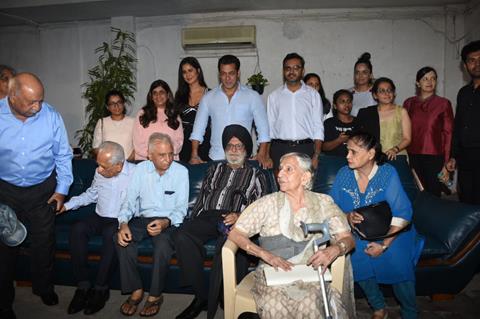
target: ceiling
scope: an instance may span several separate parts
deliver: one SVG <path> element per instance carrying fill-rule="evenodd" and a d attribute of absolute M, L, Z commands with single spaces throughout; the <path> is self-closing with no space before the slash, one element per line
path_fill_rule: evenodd
<path fill-rule="evenodd" d="M 341 8 L 375 8 L 429 6 L 440 6 L 456 4 L 464 4 L 477 1 L 463 0 L 326 0 L 62 0 L 1 0 L 0 5 L 0 26 L 23 25 L 39 25 L 52 23 L 89 20 L 99 20 L 119 16 L 133 16 L 137 17 L 158 16 L 198 13 L 222 12 L 229 11 L 283 10 L 292 9 L 318 9 Z"/>

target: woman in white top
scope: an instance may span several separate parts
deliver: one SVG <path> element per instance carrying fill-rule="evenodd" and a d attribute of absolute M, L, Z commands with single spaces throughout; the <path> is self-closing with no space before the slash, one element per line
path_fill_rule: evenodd
<path fill-rule="evenodd" d="M 119 90 L 111 90 L 106 94 L 105 101 L 109 116 L 100 119 L 97 123 L 94 132 L 92 147 L 95 154 L 97 149 L 102 142 L 106 141 L 110 141 L 118 143 L 123 147 L 126 159 L 133 159 L 133 138 L 132 136 L 133 132 L 134 118 L 132 117 L 126 116 L 125 99 L 124 95 Z"/>
<path fill-rule="evenodd" d="M 359 57 L 354 66 L 354 86 L 351 90 L 353 95 L 352 108 L 351 115 L 356 117 L 360 109 L 377 104 L 373 96 L 371 91 L 373 84 L 373 69 L 372 65 L 370 61 L 371 56 L 369 52 L 365 52 Z"/>

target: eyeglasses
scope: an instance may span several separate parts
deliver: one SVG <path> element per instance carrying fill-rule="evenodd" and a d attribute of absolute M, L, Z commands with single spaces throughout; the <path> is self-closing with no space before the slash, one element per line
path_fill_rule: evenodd
<path fill-rule="evenodd" d="M 124 103 L 123 101 L 118 101 L 116 102 L 110 102 L 106 105 L 109 107 L 123 107 Z"/>
<path fill-rule="evenodd" d="M 300 65 L 295 65 L 293 66 L 285 66 L 283 67 L 284 71 L 285 71 L 289 72 L 294 71 L 296 72 L 301 70 L 304 68 Z"/>
<path fill-rule="evenodd" d="M 230 143 L 226 145 L 226 149 L 229 150 L 243 151 L 245 148 L 246 147 L 242 144 L 230 144 Z"/>
<path fill-rule="evenodd" d="M 390 94 L 395 93 L 395 91 L 391 89 L 378 89 L 376 93 L 379 94 Z"/>

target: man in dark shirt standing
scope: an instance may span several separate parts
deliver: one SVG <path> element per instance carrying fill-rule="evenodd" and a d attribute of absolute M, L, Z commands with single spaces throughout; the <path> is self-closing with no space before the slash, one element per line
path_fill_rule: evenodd
<path fill-rule="evenodd" d="M 480 167 L 478 164 L 480 160 L 480 127 L 477 122 L 480 118 L 480 40 L 471 42 L 463 47 L 461 54 L 465 69 L 473 80 L 469 84 L 461 88 L 457 96 L 457 105 L 452 142 L 452 158 L 447 165 L 447 169 L 452 170 L 457 166 L 458 168 L 458 183 L 459 197 L 460 201 L 471 204 L 480 204 Z"/>
<path fill-rule="evenodd" d="M 209 314 L 208 318 L 213 318 L 216 310 L 218 294 L 215 290 L 217 276 L 221 275 L 221 269 L 218 257 L 214 258 L 210 280 L 209 291 L 203 275 L 203 264 L 205 252 L 203 244 L 211 239 L 218 239 L 217 248 L 219 252 L 225 238 L 224 229 L 234 224 L 242 210 L 251 203 L 265 195 L 266 187 L 266 177 L 259 169 L 249 165 L 246 159 L 250 157 L 252 150 L 252 139 L 247 129 L 240 125 L 233 124 L 225 127 L 222 136 L 222 142 L 227 162 L 218 162 L 210 166 L 202 184 L 200 192 L 192 211 L 190 220 L 184 222 L 180 227 L 174 237 L 176 251 L 185 284 L 191 285 L 195 293 L 195 297 L 191 304 L 175 318 L 180 319 L 192 319 L 197 317 L 201 311 L 205 309 L 208 302 Z"/>

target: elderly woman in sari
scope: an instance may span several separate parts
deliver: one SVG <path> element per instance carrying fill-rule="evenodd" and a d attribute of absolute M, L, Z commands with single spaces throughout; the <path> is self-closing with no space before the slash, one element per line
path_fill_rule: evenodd
<path fill-rule="evenodd" d="M 254 286 L 252 290 L 257 306 L 257 311 L 261 318 L 324 318 L 323 305 L 319 283 L 305 283 L 299 280 L 289 285 L 267 286 L 263 271 L 264 264 L 289 271 L 294 264 L 308 264 L 314 267 L 330 265 L 338 256 L 345 255 L 354 248 L 354 241 L 344 214 L 328 195 L 310 192 L 313 173 L 310 157 L 297 153 L 288 153 L 281 158 L 278 179 L 281 191 L 263 197 L 252 204 L 241 214 L 228 238 L 248 253 L 261 258 L 261 265 L 256 269 Z M 346 318 L 355 317 L 353 294 L 353 285 L 350 262 L 347 258 L 343 292 L 342 296 L 334 287 L 327 286 L 332 311 L 335 318 Z M 318 223 L 327 222 L 332 239 L 329 246 L 314 253 L 311 242 L 318 234 L 309 235 L 306 239 L 300 227 L 300 222 L 309 223 Z M 249 238 L 256 234 L 260 234 L 260 247 L 253 243 Z"/>

